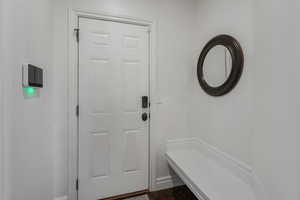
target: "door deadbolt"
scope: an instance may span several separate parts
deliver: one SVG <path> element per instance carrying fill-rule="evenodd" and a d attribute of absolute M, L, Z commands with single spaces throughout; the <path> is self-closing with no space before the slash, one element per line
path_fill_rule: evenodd
<path fill-rule="evenodd" d="M 149 107 L 149 100 L 148 96 L 142 96 L 142 108 L 145 109 Z"/>
<path fill-rule="evenodd" d="M 143 113 L 142 115 L 142 119 L 143 121 L 147 121 L 148 119 L 148 114 L 147 113 Z"/>

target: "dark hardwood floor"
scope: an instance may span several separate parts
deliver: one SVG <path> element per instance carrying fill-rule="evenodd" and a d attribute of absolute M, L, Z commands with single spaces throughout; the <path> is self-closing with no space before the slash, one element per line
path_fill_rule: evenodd
<path fill-rule="evenodd" d="M 148 193 L 150 194 L 148 195 L 150 200 L 197 200 L 197 199 L 189 189 L 185 186 L 180 186 L 182 187 L 178 187 L 166 190 L 156 192 L 152 193 Z"/>

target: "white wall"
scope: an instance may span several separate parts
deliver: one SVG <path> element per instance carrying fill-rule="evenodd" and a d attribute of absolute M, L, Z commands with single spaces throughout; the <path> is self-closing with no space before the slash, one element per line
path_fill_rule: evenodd
<path fill-rule="evenodd" d="M 158 90 L 162 103 L 159 107 L 159 121 L 158 130 L 154 132 L 156 140 L 156 157 L 155 162 L 156 178 L 163 178 L 170 174 L 163 155 L 166 139 L 196 136 L 217 147 L 253 167 L 263 184 L 270 200 L 300 200 L 300 158 L 297 154 L 300 149 L 300 139 L 298 122 L 300 95 L 298 95 L 299 71 L 298 63 L 300 42 L 298 38 L 300 31 L 298 24 L 300 2 L 290 0 L 284 1 L 276 0 L 230 0 L 226 1 L 208 0 L 164 0 L 51 0 L 2 0 L 0 6 L 1 12 L 0 31 L 0 45 L 1 59 L 1 80 L 4 84 L 4 97 L 0 99 L 4 105 L 4 118 L 3 122 L 5 148 L 0 148 L 6 152 L 5 165 L 6 200 L 28 199 L 33 200 L 48 200 L 67 194 L 67 65 L 68 30 L 67 8 L 109 12 L 116 15 L 126 15 L 158 21 L 157 42 L 158 74 Z M 196 71 L 197 58 L 206 41 L 220 33 L 227 33 L 235 36 L 241 43 L 245 52 L 245 70 L 241 80 L 235 89 L 229 94 L 220 98 L 210 97 L 204 93 L 197 82 Z M 30 62 L 43 66 L 45 70 L 45 88 L 41 90 L 40 98 L 24 99 L 21 87 L 21 66 L 22 62 Z M 52 20 L 54 17 L 54 31 L 52 35 Z M 52 50 L 52 36 L 54 39 L 54 49 Z M 52 13 L 52 3 L 54 3 L 54 13 Z M 52 53 L 55 59 L 52 64 Z"/>
<path fill-rule="evenodd" d="M 254 86 L 253 93 L 253 118 L 254 122 L 253 139 L 253 166 L 264 184 L 270 200 L 300 200 L 300 144 L 299 146 L 300 136 L 299 132 L 300 128 L 299 118 L 300 104 L 299 82 L 300 83 L 299 51 L 300 41 L 299 15 L 300 2 L 291 0 L 284 1 L 276 0 L 255 0 L 254 10 L 255 22 L 255 69 L 253 81 Z"/>
<path fill-rule="evenodd" d="M 3 77 L 4 71 L 4 53 L 3 55 L 4 50 L 3 46 L 4 40 L 4 36 L 2 31 L 0 31 L 0 199 L 4 199 L 4 132 L 3 121 L 4 117 L 3 112 L 3 97 L 4 99 L 3 90 L 3 82 L 4 75 Z M 0 29 L 3 29 L 4 25 L 4 16 L 3 14 L 4 12 L 3 7 L 4 9 L 4 4 L 3 0 L 0 0 Z"/>
<path fill-rule="evenodd" d="M 195 75 L 193 76 L 192 91 L 188 122 L 192 135 L 202 139 L 251 166 L 262 183 L 268 198 L 274 200 L 300 200 L 300 158 L 297 154 L 300 150 L 299 120 L 300 95 L 298 94 L 300 78 L 299 76 L 300 70 L 298 66 L 300 53 L 298 48 L 300 44 L 299 13 L 300 3 L 296 1 L 249 0 L 245 1 L 232 0 L 228 1 L 204 0 L 199 0 L 199 37 L 198 41 L 199 53 L 205 42 L 217 34 L 228 33 L 236 37 L 241 43 L 245 52 L 245 70 L 241 80 L 236 88 L 226 96 L 217 98 L 207 96 L 198 85 Z"/>
<path fill-rule="evenodd" d="M 190 83 L 191 93 L 189 97 L 189 106 L 188 125 L 191 136 L 196 136 L 220 149 L 229 153 L 240 160 L 248 164 L 252 164 L 251 155 L 251 149 L 249 141 L 251 138 L 251 105 L 252 93 L 251 88 L 253 61 L 253 37 L 252 0 L 246 0 L 242 1 L 236 0 L 198 0 L 198 14 L 197 18 L 198 36 L 194 43 L 193 47 L 195 50 L 195 57 L 190 76 Z M 234 36 L 241 44 L 243 48 L 245 56 L 245 65 L 244 73 L 237 87 L 230 93 L 223 97 L 211 97 L 204 92 L 199 85 L 196 73 L 197 69 L 197 63 L 198 57 L 204 46 L 209 40 L 220 34 L 228 34 Z"/>
<path fill-rule="evenodd" d="M 52 36 L 51 7 L 50 0 L 4 0 L 1 27 L 2 40 L 1 47 L 5 57 L 3 70 L 5 73 L 4 109 L 5 121 L 5 151 L 6 155 L 5 164 L 6 196 L 5 200 L 17 200 L 21 199 L 40 200 L 49 200 L 53 198 L 53 162 L 52 115 L 52 89 L 51 84 L 52 80 Z M 45 70 L 45 88 L 41 89 L 40 97 L 26 100 L 23 96 L 21 77 L 21 63 L 28 62 L 42 66 Z"/>
<path fill-rule="evenodd" d="M 55 142 L 56 146 L 55 161 L 55 192 L 56 196 L 64 196 L 67 192 L 67 104 L 67 90 L 68 40 L 68 36 L 67 32 L 68 26 L 68 16 L 67 9 L 70 8 L 99 12 L 106 12 L 115 15 L 122 15 L 136 17 L 157 22 L 157 41 L 158 93 L 161 98 L 162 104 L 158 105 L 158 126 L 156 131 L 152 131 L 155 137 L 155 153 L 154 168 L 156 169 L 155 178 L 163 178 L 169 175 L 169 170 L 164 157 L 166 140 L 176 138 L 184 137 L 188 136 L 186 124 L 186 105 L 188 96 L 187 91 L 190 73 L 188 69 L 193 67 L 193 51 L 192 47 L 194 35 L 196 33 L 194 24 L 196 16 L 196 0 L 164 0 L 166 1 L 155 0 L 55 0 L 55 11 L 54 56 L 55 76 L 54 87 L 56 92 L 55 97 Z"/>

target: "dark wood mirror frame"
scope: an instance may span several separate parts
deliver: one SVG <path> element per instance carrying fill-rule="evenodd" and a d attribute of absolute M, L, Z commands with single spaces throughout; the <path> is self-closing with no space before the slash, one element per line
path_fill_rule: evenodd
<path fill-rule="evenodd" d="M 244 63 L 244 56 L 243 51 L 241 46 L 237 40 L 231 36 L 227 35 L 219 35 L 214 38 L 207 43 L 202 51 L 198 61 L 197 72 L 198 78 L 200 85 L 204 91 L 208 94 L 212 96 L 222 96 L 228 93 L 236 86 L 239 81 L 243 71 Z M 213 48 L 219 45 L 221 45 L 226 47 L 229 51 L 231 55 L 232 61 L 232 69 L 230 74 L 227 80 L 221 86 L 215 87 L 210 86 L 205 79 L 204 74 L 204 62 L 207 55 L 209 51 Z"/>

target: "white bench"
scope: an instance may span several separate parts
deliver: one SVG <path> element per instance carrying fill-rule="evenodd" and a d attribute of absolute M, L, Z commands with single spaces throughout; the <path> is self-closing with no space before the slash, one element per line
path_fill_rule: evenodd
<path fill-rule="evenodd" d="M 177 174 L 196 196 L 199 200 L 258 200 L 257 187 L 256 188 L 254 178 L 250 168 L 243 164 L 236 161 L 227 155 L 208 145 L 197 139 L 187 139 L 183 140 L 177 140 L 168 142 L 166 155 L 168 162 Z"/>

